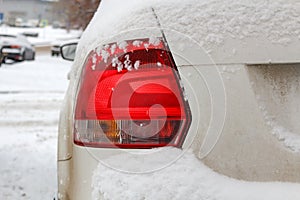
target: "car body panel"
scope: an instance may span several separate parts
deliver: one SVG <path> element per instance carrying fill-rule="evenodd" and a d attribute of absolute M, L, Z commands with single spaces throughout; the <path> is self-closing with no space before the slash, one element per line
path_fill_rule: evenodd
<path fill-rule="evenodd" d="M 226 94 L 227 100 L 226 121 L 221 135 L 216 144 L 211 144 L 213 148 L 202 160 L 205 164 L 221 174 L 238 179 L 250 181 L 272 181 L 299 182 L 299 168 L 300 160 L 298 155 L 283 147 L 271 133 L 270 128 L 265 124 L 263 115 L 257 104 L 257 99 L 251 87 L 251 83 L 247 69 L 244 65 L 228 65 L 227 68 L 240 68 L 240 70 L 234 74 L 224 72 L 225 86 L 231 88 Z M 72 156 L 70 160 L 66 161 L 71 167 L 63 173 L 70 173 L 62 183 L 69 181 L 68 190 L 68 196 L 72 199 L 92 198 L 92 172 L 96 170 L 100 160 L 106 165 L 105 160 L 121 152 L 119 150 L 111 149 L 98 149 L 81 147 L 69 144 L 72 148 Z M 189 78 L 189 84 L 196 84 L 199 89 L 197 92 L 201 97 L 200 103 L 194 105 L 191 97 L 190 105 L 192 109 L 193 119 L 189 134 L 183 148 L 192 148 L 198 157 L 203 157 L 201 150 L 202 145 L 210 124 L 210 116 L 200 114 L 203 113 L 211 113 L 210 101 L 210 96 L 204 81 L 200 85 L 197 77 L 190 76 L 189 74 L 195 71 L 194 67 L 183 67 L 180 69 L 181 75 Z M 197 66 L 197 70 L 204 72 L 211 66 Z M 194 92 L 192 88 L 185 87 L 187 94 L 193 96 Z M 195 122 L 202 121 L 200 126 Z M 235 98 L 242 93 L 242 97 Z M 202 113 L 197 113 L 200 109 Z M 226 78 L 230 75 L 230 79 Z M 70 155 L 70 152 L 65 153 Z M 279 157 L 285 159 L 278 159 Z"/>

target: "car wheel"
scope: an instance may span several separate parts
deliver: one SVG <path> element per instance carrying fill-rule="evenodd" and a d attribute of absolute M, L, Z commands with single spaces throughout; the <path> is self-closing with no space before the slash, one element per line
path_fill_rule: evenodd
<path fill-rule="evenodd" d="M 35 52 L 33 52 L 32 55 L 32 59 L 30 60 L 34 61 L 35 59 Z"/>
<path fill-rule="evenodd" d="M 22 54 L 22 59 L 18 60 L 18 62 L 21 62 L 26 60 L 27 56 L 26 57 L 27 54 L 25 50 Z"/>

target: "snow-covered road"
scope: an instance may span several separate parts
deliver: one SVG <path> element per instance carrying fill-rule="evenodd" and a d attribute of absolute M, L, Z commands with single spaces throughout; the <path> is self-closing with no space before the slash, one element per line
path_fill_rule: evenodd
<path fill-rule="evenodd" d="M 65 61 L 60 58 L 53 58 L 48 55 L 38 55 L 36 61 L 11 64 L 4 64 L 0 69 L 0 134 L 1 138 L 0 143 L 0 199 L 50 199 L 54 196 L 56 188 L 56 166 L 57 126 L 60 106 L 68 85 L 67 74 L 72 63 Z"/>

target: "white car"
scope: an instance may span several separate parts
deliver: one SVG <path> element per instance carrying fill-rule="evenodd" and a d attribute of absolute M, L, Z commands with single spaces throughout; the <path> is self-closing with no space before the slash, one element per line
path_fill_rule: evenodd
<path fill-rule="evenodd" d="M 299 35 L 300 3 L 292 1 L 253 1 L 231 0 L 227 1 L 169 0 L 164 1 L 152 0 L 103 0 L 97 12 L 79 41 L 72 70 L 70 74 L 70 83 L 60 116 L 58 150 L 58 199 L 84 200 L 93 199 L 226 199 L 232 200 L 237 199 L 300 199 L 300 127 L 299 123 L 300 97 L 300 39 Z M 67 45 L 61 48 L 75 48 Z M 71 55 L 64 55 L 70 59 Z"/>
<path fill-rule="evenodd" d="M 0 48 L 2 53 L 4 57 L 3 62 L 4 62 L 8 59 L 19 62 L 21 61 L 30 60 L 30 61 L 35 60 L 35 50 L 34 48 L 26 38 L 26 37 L 20 34 L 4 34 L 0 33 Z"/>

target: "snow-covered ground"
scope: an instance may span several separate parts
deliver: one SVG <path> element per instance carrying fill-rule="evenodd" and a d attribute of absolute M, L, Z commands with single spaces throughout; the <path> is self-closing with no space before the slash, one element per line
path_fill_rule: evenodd
<path fill-rule="evenodd" d="M 3 64 L 0 70 L 0 134 L 1 138 L 0 143 L 0 199 L 52 199 L 56 191 L 56 160 L 57 138 L 57 126 L 60 106 L 66 89 L 68 84 L 67 75 L 70 69 L 71 62 L 65 61 L 60 58 L 51 58 L 50 54 L 38 55 L 35 61 L 10 64 Z"/>

